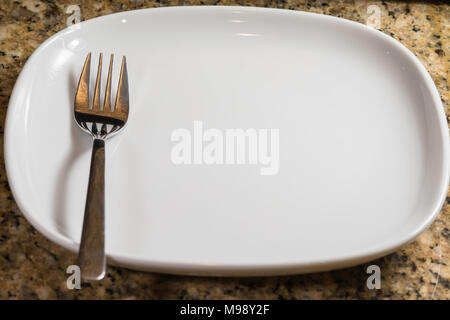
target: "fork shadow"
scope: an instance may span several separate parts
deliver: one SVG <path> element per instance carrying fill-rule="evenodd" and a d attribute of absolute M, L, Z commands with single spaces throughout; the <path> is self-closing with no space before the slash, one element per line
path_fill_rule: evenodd
<path fill-rule="evenodd" d="M 87 138 L 86 134 L 82 132 L 73 119 L 73 105 L 69 104 L 71 116 L 66 120 L 70 122 L 71 151 L 66 156 L 62 164 L 58 170 L 59 172 L 55 188 L 55 202 L 53 208 L 54 221 L 55 221 L 58 231 L 64 236 L 69 238 L 72 236 L 68 233 L 69 227 L 68 213 L 69 183 L 70 172 L 77 160 L 80 156 L 91 148 L 90 140 Z M 69 77 L 68 82 L 69 101 L 73 101 L 75 96 L 78 79 L 74 72 L 72 72 Z M 78 238 L 74 241 L 78 243 Z"/>

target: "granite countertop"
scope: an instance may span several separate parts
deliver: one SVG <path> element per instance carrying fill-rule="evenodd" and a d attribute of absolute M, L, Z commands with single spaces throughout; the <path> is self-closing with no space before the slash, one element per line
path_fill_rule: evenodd
<path fill-rule="evenodd" d="M 449 117 L 450 96 L 448 75 L 449 65 L 450 5 L 431 1 L 314 1 L 292 0 L 277 1 L 261 0 L 216 0 L 193 1 L 171 0 L 114 0 L 110 1 L 76 0 L 52 1 L 19 0 L 15 1 L 0 0 L 0 133 L 1 137 L 0 198 L 0 299 L 28 299 L 32 298 L 49 299 L 90 299 L 179 299 L 343 299 L 450 299 L 450 269 L 449 265 L 450 233 L 450 197 L 445 203 L 439 215 L 432 225 L 413 242 L 393 254 L 367 264 L 337 271 L 295 276 L 256 278 L 207 278 L 165 275 L 139 272 L 111 266 L 102 281 L 84 284 L 81 290 L 68 290 L 66 284 L 66 267 L 76 262 L 76 256 L 48 240 L 34 229 L 22 215 L 11 194 L 4 168 L 3 147 L 4 122 L 9 98 L 16 78 L 29 56 L 44 40 L 65 27 L 70 14 L 66 14 L 68 5 L 78 5 L 81 9 L 82 20 L 90 19 L 101 15 L 138 8 L 177 5 L 244 5 L 274 7 L 327 14 L 365 23 L 368 5 L 375 4 L 381 9 L 381 31 L 400 41 L 416 55 L 431 75 L 439 91 L 446 112 Z M 381 290 L 369 290 L 366 286 L 366 267 L 372 263 L 381 267 Z"/>

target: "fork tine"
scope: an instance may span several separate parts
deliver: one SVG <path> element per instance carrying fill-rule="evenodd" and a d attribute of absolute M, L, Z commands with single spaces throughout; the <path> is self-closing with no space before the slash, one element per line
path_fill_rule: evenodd
<path fill-rule="evenodd" d="M 90 69 L 91 53 L 88 53 L 84 65 L 79 81 L 76 93 L 75 100 L 75 110 L 79 111 L 82 110 L 89 110 L 89 85 Z"/>
<path fill-rule="evenodd" d="M 103 135 L 107 134 L 107 125 L 104 123 L 103 122 L 101 129 L 101 134 Z"/>
<path fill-rule="evenodd" d="M 114 55 L 112 54 L 111 53 L 109 68 L 106 87 L 104 105 L 103 110 L 112 111 L 111 102 L 111 82 L 113 63 L 113 59 Z"/>
<path fill-rule="evenodd" d="M 118 86 L 114 112 L 125 121 L 127 120 L 129 109 L 129 99 L 128 80 L 127 73 L 126 60 L 125 55 L 122 60 L 119 82 Z"/>
<path fill-rule="evenodd" d="M 101 83 L 102 63 L 102 53 L 100 53 L 99 58 L 98 68 L 96 82 L 94 94 L 94 98 L 92 108 L 93 111 L 100 111 L 100 87 Z"/>

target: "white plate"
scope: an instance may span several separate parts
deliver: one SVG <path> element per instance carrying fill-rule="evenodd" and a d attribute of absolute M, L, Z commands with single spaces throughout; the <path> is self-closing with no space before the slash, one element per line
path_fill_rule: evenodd
<path fill-rule="evenodd" d="M 5 138 L 5 154 L 9 182 L 18 205 L 31 224 L 57 244 L 76 252 L 81 232 L 92 141 L 73 121 L 73 101 L 76 85 L 87 53 L 93 51 L 95 72 L 99 52 L 116 54 L 116 76 L 122 54 L 127 56 L 131 99 L 129 123 L 121 133 L 107 142 L 106 206 L 106 250 L 111 263 L 138 269 L 182 274 L 249 275 L 287 274 L 332 269 L 361 263 L 389 253 L 414 238 L 428 226 L 439 212 L 447 191 L 449 172 L 449 147 L 446 121 L 438 93 L 430 77 L 415 56 L 399 43 L 382 33 L 353 22 L 328 16 L 283 10 L 236 7 L 176 7 L 125 12 L 89 20 L 55 35 L 39 47 L 26 64 L 17 82 L 9 105 Z M 192 132 L 195 121 L 201 121 L 205 129 L 216 128 L 221 135 L 227 129 L 279 130 L 279 167 L 276 173 L 276 153 L 272 153 L 273 175 L 261 175 L 262 164 L 175 165 L 170 153 L 176 144 L 170 139 L 175 129 L 185 128 Z"/>

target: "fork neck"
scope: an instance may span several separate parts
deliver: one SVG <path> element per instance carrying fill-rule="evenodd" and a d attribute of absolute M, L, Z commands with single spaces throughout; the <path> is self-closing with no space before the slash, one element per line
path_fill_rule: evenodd
<path fill-rule="evenodd" d="M 105 146 L 105 139 L 104 139 L 100 137 L 94 137 L 93 146 L 93 150 L 95 150 L 99 148 L 104 148 Z"/>

